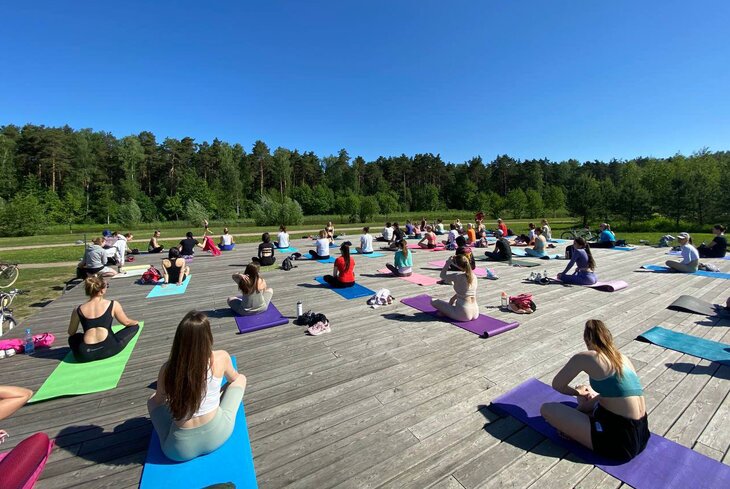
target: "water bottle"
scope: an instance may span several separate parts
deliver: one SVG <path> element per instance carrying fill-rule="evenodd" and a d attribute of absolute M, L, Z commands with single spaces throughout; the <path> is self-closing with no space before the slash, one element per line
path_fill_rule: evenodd
<path fill-rule="evenodd" d="M 296 305 L 296 313 L 297 318 L 301 317 L 303 313 L 303 305 L 301 301 L 298 301 Z"/>
<path fill-rule="evenodd" d="M 503 308 L 507 308 L 508 306 L 508 297 L 506 293 L 506 292 L 503 291 L 501 294 L 501 307 Z"/>
<path fill-rule="evenodd" d="M 544 268 L 543 277 L 547 279 L 548 277 L 547 270 L 545 269 Z"/>
<path fill-rule="evenodd" d="M 33 353 L 35 348 L 34 345 L 33 336 L 30 328 L 27 328 L 26 331 L 24 339 L 24 352 L 27 354 L 31 354 Z"/>

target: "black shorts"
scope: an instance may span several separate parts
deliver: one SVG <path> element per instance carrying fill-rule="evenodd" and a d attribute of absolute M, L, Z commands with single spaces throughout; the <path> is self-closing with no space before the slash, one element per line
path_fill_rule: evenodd
<path fill-rule="evenodd" d="M 618 461 L 629 461 L 644 450 L 650 437 L 650 432 L 648 428 L 648 419 L 646 414 L 639 420 L 629 419 L 609 411 L 598 404 L 590 418 L 591 426 L 591 438 L 594 452 L 606 458 Z"/>

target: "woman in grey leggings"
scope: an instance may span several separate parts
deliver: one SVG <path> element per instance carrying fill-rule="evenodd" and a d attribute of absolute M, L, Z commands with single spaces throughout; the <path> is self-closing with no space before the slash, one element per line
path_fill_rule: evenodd
<path fill-rule="evenodd" d="M 232 434 L 246 385 L 246 377 L 237 372 L 228 353 L 223 350 L 212 350 L 213 339 L 208 318 L 203 312 L 190 311 L 179 324 L 174 338 L 169 360 L 162 367 L 158 376 L 156 393 L 148 400 L 148 408 L 153 426 L 159 437 L 162 451 L 171 460 L 180 462 L 189 460 L 216 450 L 225 443 Z M 221 389 L 223 376 L 228 382 L 226 389 Z"/>
<path fill-rule="evenodd" d="M 698 270 L 700 256 L 698 251 L 691 243 L 691 239 L 689 233 L 683 232 L 678 235 L 678 241 L 681 248 L 682 258 L 681 262 L 670 260 L 665 263 L 667 267 L 668 267 L 675 271 L 686 273 L 692 273 Z"/>

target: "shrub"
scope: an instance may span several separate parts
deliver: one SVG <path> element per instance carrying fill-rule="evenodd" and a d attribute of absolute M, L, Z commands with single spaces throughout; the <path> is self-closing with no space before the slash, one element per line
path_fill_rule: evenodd
<path fill-rule="evenodd" d="M 292 225 L 302 224 L 303 216 L 303 212 L 300 203 L 286 196 L 282 202 L 281 199 L 274 199 L 266 195 L 262 195 L 257 203 L 252 206 L 251 215 L 257 226 Z"/>
<path fill-rule="evenodd" d="M 0 235 L 7 236 L 24 236 L 36 234 L 44 228 L 46 215 L 43 207 L 39 200 L 33 195 L 21 195 L 13 198 L 10 202 L 3 206 L 0 215 Z"/>
<path fill-rule="evenodd" d="M 185 207 L 185 217 L 191 225 L 196 226 L 201 226 L 203 221 L 209 220 L 208 210 L 200 203 L 194 199 L 189 199 Z"/>
<path fill-rule="evenodd" d="M 360 204 L 359 215 L 361 222 L 365 223 L 380 212 L 380 207 L 377 199 L 373 196 L 362 197 Z"/>
<path fill-rule="evenodd" d="M 125 202 L 118 207 L 116 212 L 117 222 L 125 227 L 130 228 L 141 222 L 142 217 L 142 213 L 139 206 L 134 199 Z"/>

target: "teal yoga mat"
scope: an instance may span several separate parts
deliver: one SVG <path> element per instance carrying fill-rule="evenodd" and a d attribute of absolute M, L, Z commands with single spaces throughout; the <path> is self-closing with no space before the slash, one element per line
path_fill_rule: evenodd
<path fill-rule="evenodd" d="M 730 345 L 670 330 L 657 326 L 639 335 L 637 339 L 680 352 L 727 365 L 730 365 Z"/>
<path fill-rule="evenodd" d="M 659 273 L 675 273 L 679 275 L 695 275 L 713 278 L 730 280 L 730 273 L 718 272 L 710 272 L 703 270 L 698 270 L 697 272 L 689 273 L 676 272 L 669 268 L 665 266 L 651 265 L 642 265 L 642 269 L 648 270 Z"/>
<path fill-rule="evenodd" d="M 276 251 L 282 253 L 291 254 L 299 251 L 298 250 L 298 249 L 294 247 L 288 246 L 290 247 L 282 248 L 276 248 Z"/>
<path fill-rule="evenodd" d="M 151 291 L 147 294 L 146 298 L 154 298 L 171 296 L 184 294 L 192 276 L 188 276 L 179 286 L 175 284 L 169 284 L 163 287 L 162 284 L 155 285 Z"/>

